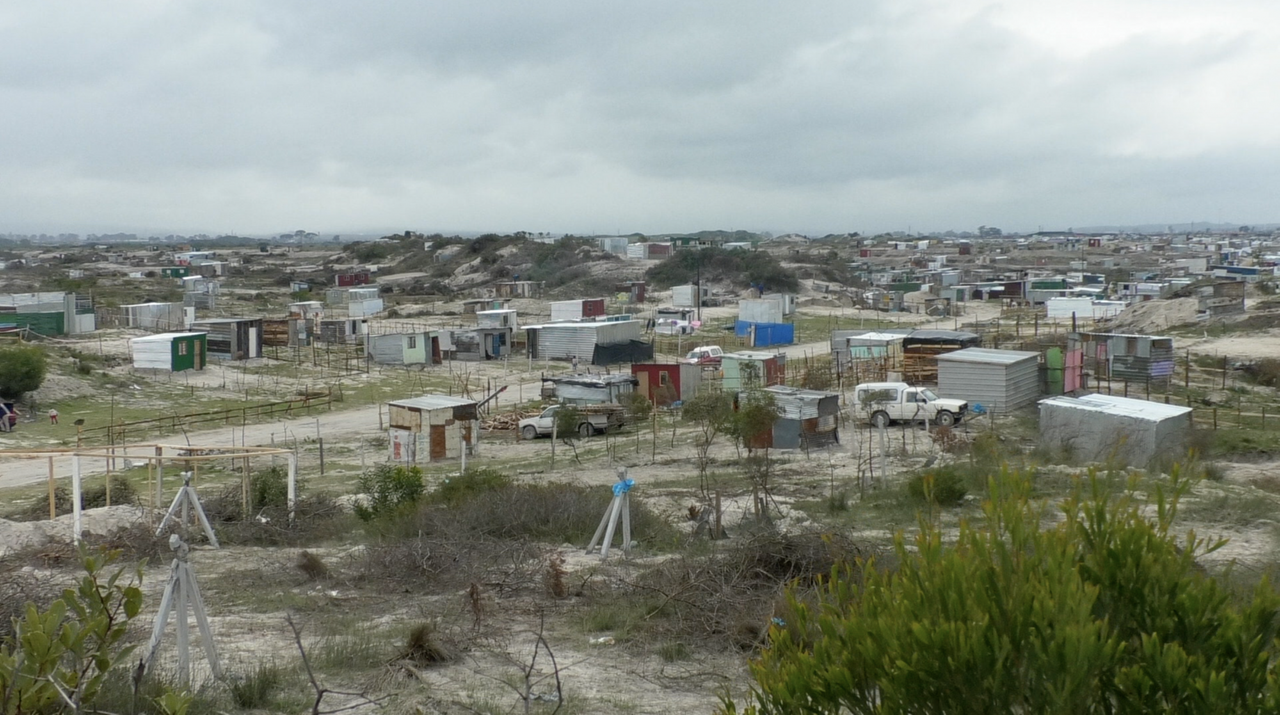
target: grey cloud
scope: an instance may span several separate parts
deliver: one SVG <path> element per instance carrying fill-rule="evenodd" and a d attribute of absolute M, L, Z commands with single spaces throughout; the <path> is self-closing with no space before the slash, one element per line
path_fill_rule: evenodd
<path fill-rule="evenodd" d="M 994 11 L 942 16 L 924 2 L 694 3 L 406 3 L 401 6 L 331 2 L 227 2 L 37 5 L 0 14 L 0 178 L 15 188 L 0 198 L 0 213 L 15 221 L 172 225 L 266 231 L 323 220 L 337 227 L 392 225 L 488 229 L 675 230 L 715 225 L 813 231 L 990 224 L 1051 225 L 1163 220 L 1162 211 L 1227 210 L 1239 221 L 1267 220 L 1276 147 L 1265 139 L 1223 135 L 1202 107 L 1179 107 L 1178 95 L 1212 83 L 1235 66 L 1257 69 L 1276 62 L 1273 37 L 1263 26 L 1192 40 L 1149 32 L 1081 57 L 1064 56 L 1037 40 L 999 25 Z M 1180 160 L 1165 155 L 1187 135 L 1208 147 Z M 1269 99 L 1256 100 L 1255 111 L 1274 113 Z"/>

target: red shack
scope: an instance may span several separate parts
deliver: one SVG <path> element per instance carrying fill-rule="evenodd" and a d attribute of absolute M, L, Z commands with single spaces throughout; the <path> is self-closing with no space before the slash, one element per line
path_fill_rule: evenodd
<path fill-rule="evenodd" d="M 353 287 L 371 284 L 371 273 L 368 271 L 353 271 L 335 275 L 335 282 L 338 287 Z"/>
<path fill-rule="evenodd" d="M 696 393 L 701 379 L 702 369 L 699 365 L 676 363 L 643 363 L 631 365 L 632 375 L 639 381 L 635 390 L 646 396 L 652 403 L 665 407 L 675 401 L 689 401 Z"/>

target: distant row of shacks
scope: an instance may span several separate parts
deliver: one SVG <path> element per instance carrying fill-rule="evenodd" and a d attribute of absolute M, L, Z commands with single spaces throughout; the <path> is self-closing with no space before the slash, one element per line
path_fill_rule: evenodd
<path fill-rule="evenodd" d="M 643 339 L 643 322 L 626 315 L 605 315 L 603 298 L 552 302 L 552 323 L 519 326 L 516 310 L 505 307 L 506 301 L 492 299 L 467 303 L 476 321 L 474 326 L 451 328 L 429 328 L 408 322 L 370 319 L 381 307 L 376 288 L 334 289 L 328 302 L 304 301 L 291 304 L 285 318 L 240 317 L 195 319 L 194 309 L 178 303 L 149 303 L 122 307 L 122 326 L 165 331 L 160 335 L 174 336 L 197 332 L 207 336 L 205 348 L 208 359 L 239 360 L 263 357 L 266 348 L 304 348 L 320 344 L 362 346 L 368 359 L 375 364 L 405 366 L 440 364 L 447 360 L 478 361 L 508 358 L 513 354 L 519 330 L 530 359 L 578 360 L 585 365 L 607 365 L 653 359 L 653 344 Z M 329 318 L 326 308 L 341 301 L 346 307 L 345 315 Z M 183 361 L 184 369 L 200 369 Z"/>
<path fill-rule="evenodd" d="M 872 331 L 854 330 L 832 331 L 831 346 L 835 368 L 854 382 L 900 380 L 915 385 L 937 386 L 942 396 L 978 402 L 997 414 L 1012 411 L 1032 403 L 1043 394 L 1058 395 L 1087 390 L 1103 381 L 1116 381 L 1145 386 L 1166 384 L 1175 374 L 1175 355 L 1172 337 L 1079 331 L 1067 334 L 1065 347 L 1051 347 L 1042 351 L 986 349 L 979 335 L 962 331 L 905 329 Z"/>

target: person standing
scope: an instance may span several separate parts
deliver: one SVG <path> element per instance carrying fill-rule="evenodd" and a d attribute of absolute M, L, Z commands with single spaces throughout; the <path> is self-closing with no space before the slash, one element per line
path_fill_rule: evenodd
<path fill-rule="evenodd" d="M 58 412 L 55 408 L 49 410 L 48 415 L 50 420 L 50 424 L 54 425 L 58 425 Z"/>
<path fill-rule="evenodd" d="M 578 371 L 579 361 L 577 356 L 573 355 L 571 359 L 572 372 L 577 373 Z"/>

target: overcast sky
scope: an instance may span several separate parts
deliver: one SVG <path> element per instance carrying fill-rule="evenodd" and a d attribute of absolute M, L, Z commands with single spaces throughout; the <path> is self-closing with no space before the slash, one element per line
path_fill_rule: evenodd
<path fill-rule="evenodd" d="M 561 0 L 367 3 L 318 0 L 30 1 L 0 0 L 0 231 L 277 233 L 301 228 L 324 232 L 399 230 L 443 231 L 668 232 L 717 228 L 805 232 L 972 229 L 982 224 L 1011 230 L 1207 220 L 1243 223 L 1280 222 L 1280 4 L 1272 0 L 834 0 L 823 2 Z"/>

